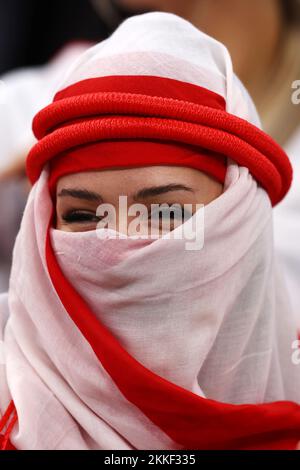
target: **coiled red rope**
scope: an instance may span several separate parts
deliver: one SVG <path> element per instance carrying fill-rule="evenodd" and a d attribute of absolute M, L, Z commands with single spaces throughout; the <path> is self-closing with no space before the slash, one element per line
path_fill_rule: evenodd
<path fill-rule="evenodd" d="M 275 141 L 261 130 L 247 121 L 228 113 L 219 101 L 207 90 L 201 89 L 201 99 L 197 95 L 197 103 L 177 98 L 119 91 L 90 91 L 99 88 L 102 78 L 90 79 L 88 93 L 80 81 L 65 92 L 60 92 L 55 101 L 37 114 L 32 125 L 35 135 L 39 141 L 29 153 L 27 161 L 27 172 L 32 184 L 37 180 L 45 164 L 65 151 L 96 142 L 121 139 L 148 139 L 195 145 L 207 150 L 227 156 L 242 166 L 246 166 L 258 182 L 268 193 L 273 205 L 277 204 L 285 195 L 289 189 L 292 179 L 292 168 L 286 153 Z M 161 79 L 164 83 L 172 79 Z M 210 104 L 199 104 L 199 101 Z M 108 89 L 107 79 L 105 84 Z M 191 84 L 185 84 L 188 88 Z M 80 94 L 83 88 L 84 93 Z"/>

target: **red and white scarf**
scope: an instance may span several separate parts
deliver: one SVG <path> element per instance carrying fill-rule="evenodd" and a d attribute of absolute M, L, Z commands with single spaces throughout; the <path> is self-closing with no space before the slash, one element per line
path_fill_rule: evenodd
<path fill-rule="evenodd" d="M 273 249 L 272 205 L 282 198 L 290 183 L 290 168 L 284 153 L 257 128 L 257 116 L 249 97 L 233 74 L 228 54 L 224 47 L 174 15 L 154 13 L 133 18 L 123 23 L 110 39 L 88 51 L 69 72 L 65 87 L 50 109 L 42 113 L 34 125 L 40 141 L 30 154 L 28 162 L 29 175 L 35 183 L 29 198 L 15 248 L 9 295 L 2 299 L 0 336 L 5 348 L 5 362 L 0 368 L 0 408 L 3 414 L 12 399 L 18 418 L 10 434 L 10 443 L 18 449 L 295 449 L 300 437 L 300 368 L 292 360 L 297 333 Z M 206 137 L 208 151 L 218 152 L 222 144 L 229 158 L 223 194 L 204 208 L 204 248 L 198 251 L 185 250 L 186 239 L 143 240 L 99 238 L 95 232 L 65 233 L 52 227 L 53 204 L 49 182 L 63 173 L 64 168 L 51 163 L 58 154 L 67 161 L 75 145 L 98 145 L 108 124 L 106 115 L 99 117 L 96 111 L 106 101 L 118 119 L 110 121 L 111 139 L 130 123 L 146 132 L 145 117 L 136 118 L 140 95 L 128 106 L 135 116 L 120 117 L 121 92 L 89 91 L 83 81 L 95 80 L 93 74 L 136 75 L 158 75 L 177 89 L 175 79 L 199 87 L 199 99 L 205 89 L 220 96 L 227 108 L 219 111 L 213 105 L 196 103 L 194 122 L 186 121 L 191 100 L 163 96 L 167 114 L 164 118 L 171 134 L 196 145 L 196 139 Z M 159 125 L 151 117 L 148 138 L 154 139 Z M 143 105 L 157 110 L 158 100 L 143 99 Z M 95 113 L 88 119 L 82 110 L 91 112 L 92 105 Z M 80 92 L 74 100 L 73 82 Z M 221 141 L 212 149 L 213 136 Z M 82 165 L 84 155 L 80 153 L 77 163 Z M 270 167 L 276 180 L 268 177 Z M 72 162 L 67 171 L 75 171 Z"/>

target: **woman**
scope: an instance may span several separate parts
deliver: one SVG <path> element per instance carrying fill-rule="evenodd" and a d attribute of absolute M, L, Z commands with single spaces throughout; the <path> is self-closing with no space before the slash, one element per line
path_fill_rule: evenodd
<path fill-rule="evenodd" d="M 300 437 L 300 373 L 296 363 L 297 333 L 272 247 L 272 209 L 285 195 L 291 183 L 291 168 L 284 151 L 259 129 L 259 120 L 249 96 L 233 72 L 227 49 L 174 14 L 151 13 L 126 20 L 109 39 L 90 49 L 72 66 L 52 104 L 36 116 L 33 129 L 39 141 L 28 156 L 27 171 L 33 185 L 16 244 L 9 293 L 2 300 L 1 317 L 5 358 L 1 373 L 2 448 L 33 449 L 224 449 L 240 448 L 295 449 Z M 149 236 L 149 220 L 152 228 L 152 204 L 176 205 L 169 230 L 164 230 L 163 217 L 154 217 L 155 237 Z M 131 235 L 132 202 L 146 206 L 148 218 L 140 217 L 140 238 Z M 116 207 L 115 228 L 100 225 L 110 206 Z M 129 211 L 120 210 L 120 196 L 127 196 Z M 192 208 L 188 217 L 181 218 L 186 204 Z M 204 245 L 201 236 L 193 243 L 201 231 L 204 211 Z"/>

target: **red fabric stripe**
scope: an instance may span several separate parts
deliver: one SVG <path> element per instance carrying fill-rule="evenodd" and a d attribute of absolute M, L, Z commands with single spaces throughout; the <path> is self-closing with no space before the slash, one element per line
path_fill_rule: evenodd
<path fill-rule="evenodd" d="M 176 99 L 206 106 L 217 109 L 225 109 L 226 103 L 223 97 L 212 91 L 197 85 L 165 77 L 144 75 L 118 75 L 116 76 L 96 77 L 82 80 L 65 88 L 57 93 L 54 98 L 54 102 L 67 98 L 91 93 L 108 92 L 112 91 L 122 93 L 131 93 L 151 96 L 155 96 Z"/>
<path fill-rule="evenodd" d="M 17 450 L 11 443 L 10 440 L 6 440 L 5 437 L 0 435 L 0 451 Z"/>
<path fill-rule="evenodd" d="M 2 441 L 0 449 L 3 450 L 13 450 L 14 448 L 11 443 L 9 439 L 11 433 L 14 426 L 17 421 L 18 418 L 16 413 L 14 413 L 10 422 L 8 425 L 7 430 L 4 435 L 2 439 Z"/>
<path fill-rule="evenodd" d="M 100 323 L 84 301 L 64 276 L 59 266 L 52 248 L 48 229 L 46 245 L 46 257 L 48 269 L 54 286 L 69 315 L 91 346 L 97 357 L 127 400 L 139 408 L 146 416 L 175 442 L 187 449 L 295 449 L 300 437 L 300 406 L 291 402 L 282 402 L 253 405 L 233 405 L 202 398 L 156 375 L 132 357 L 119 343 L 106 327 Z"/>
<path fill-rule="evenodd" d="M 17 421 L 17 415 L 14 403 L 12 400 L 9 404 L 7 409 L 2 417 L 0 421 L 0 432 L 4 429 L 5 425 L 7 428 L 4 434 L 5 435 L 0 435 L 0 450 L 16 450 L 14 446 L 11 443 L 9 439 L 12 430 L 14 426 Z"/>
<path fill-rule="evenodd" d="M 4 414 L 0 420 L 0 432 L 2 432 L 2 431 L 7 424 L 11 415 L 14 411 L 14 404 L 12 400 L 9 404 L 7 409 Z"/>
<path fill-rule="evenodd" d="M 71 173 L 120 167 L 121 168 L 135 167 L 149 165 L 176 165 L 194 168 L 201 170 L 213 177 L 223 184 L 225 179 L 227 164 L 227 158 L 213 152 L 203 151 L 197 147 L 179 144 L 165 142 L 145 141 L 146 140 L 136 141 L 132 140 L 126 141 L 117 140 L 119 141 L 104 141 L 99 143 L 82 146 L 70 151 L 65 152 L 50 161 L 50 168 L 49 187 L 52 194 L 54 193 L 57 180 L 61 177 Z"/>

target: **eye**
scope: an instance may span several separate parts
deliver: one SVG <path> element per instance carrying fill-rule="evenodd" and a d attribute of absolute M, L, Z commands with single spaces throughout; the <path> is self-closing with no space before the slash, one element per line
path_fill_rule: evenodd
<path fill-rule="evenodd" d="M 101 217 L 95 216 L 97 215 L 93 212 L 80 210 L 72 210 L 63 215 L 62 218 L 65 222 L 70 223 L 83 223 L 87 222 L 91 223 L 98 223 L 101 219 Z"/>

